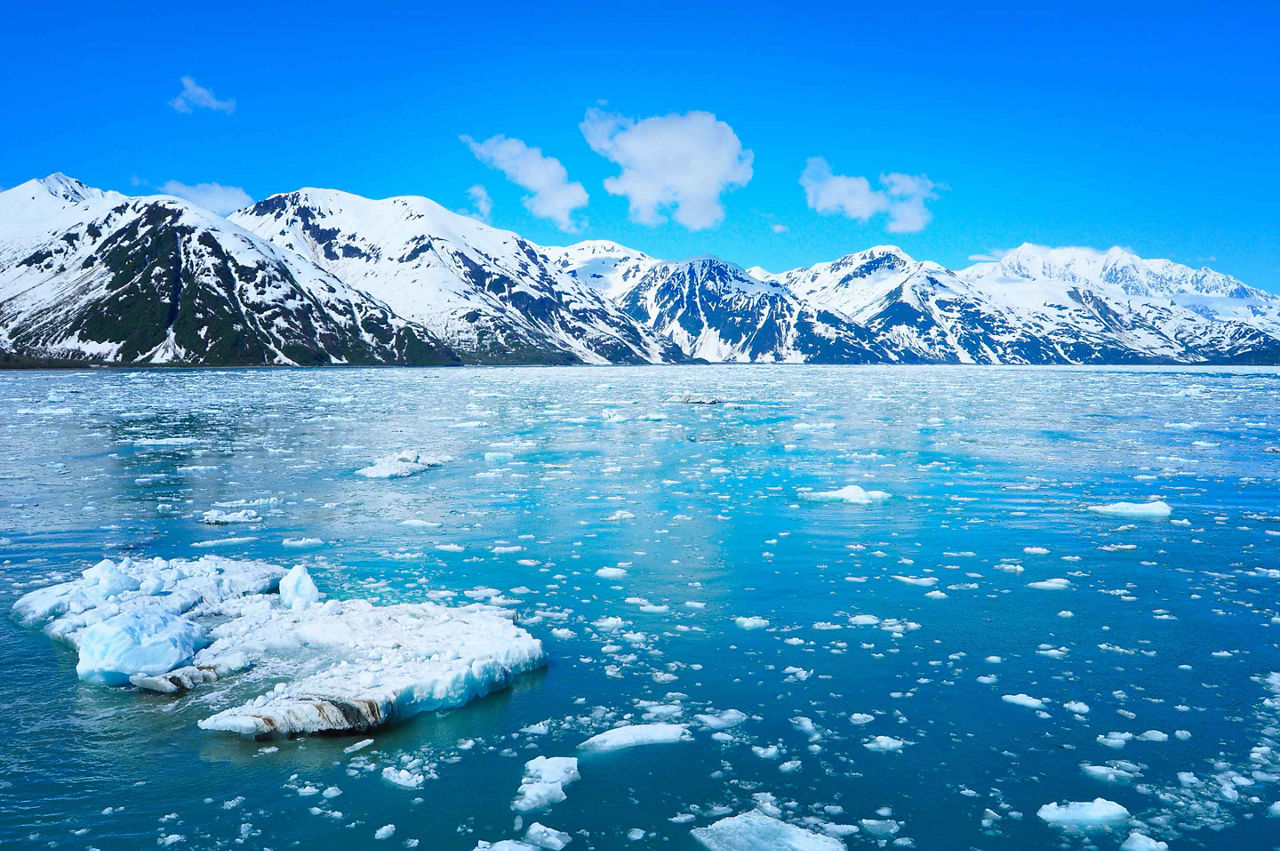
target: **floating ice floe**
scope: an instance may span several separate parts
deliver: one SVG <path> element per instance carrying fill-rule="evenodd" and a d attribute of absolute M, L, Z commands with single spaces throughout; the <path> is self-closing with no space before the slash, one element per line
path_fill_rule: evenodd
<path fill-rule="evenodd" d="M 815 833 L 779 820 L 757 810 L 719 820 L 708 826 L 691 830 L 692 837 L 710 851 L 755 851 L 759 849 L 777 849 L 781 851 L 842 851 L 845 847 L 844 843 L 833 837 Z"/>
<path fill-rule="evenodd" d="M 261 522 L 262 518 L 254 509 L 244 509 L 237 511 L 225 511 L 218 509 L 212 509 L 202 513 L 201 522 L 210 525 L 229 525 Z"/>
<path fill-rule="evenodd" d="M 1158 500 L 1145 503 L 1125 502 L 1119 502 L 1101 505 L 1088 506 L 1089 511 L 1100 515 L 1145 518 L 1156 518 L 1167 517 L 1171 515 L 1171 507 L 1164 501 Z"/>
<path fill-rule="evenodd" d="M 1125 841 L 1120 845 L 1120 851 L 1165 851 L 1169 848 L 1168 844 L 1162 841 L 1158 841 L 1139 832 L 1133 831 Z"/>
<path fill-rule="evenodd" d="M 577 757 L 551 757 L 539 756 L 526 762 L 522 781 L 511 808 L 519 812 L 528 812 L 545 808 L 566 799 L 564 787 L 580 779 Z"/>
<path fill-rule="evenodd" d="M 1035 581 L 1028 583 L 1027 587 L 1040 590 L 1067 590 L 1071 588 L 1071 582 L 1064 578 L 1051 578 L 1049 579 Z"/>
<path fill-rule="evenodd" d="M 857 485 L 848 485 L 844 487 L 830 491 L 807 491 L 800 494 L 801 498 L 809 501 L 824 502 L 838 502 L 847 504 L 866 505 L 891 498 L 891 494 L 878 490 L 867 490 Z"/>
<path fill-rule="evenodd" d="M 450 460 L 447 456 L 429 455 L 416 450 L 407 449 L 378 458 L 372 465 L 354 471 L 357 475 L 367 478 L 399 478 L 411 476 L 441 465 Z"/>
<path fill-rule="evenodd" d="M 642 745 L 672 743 L 691 740 L 692 738 L 685 725 L 669 723 L 652 723 L 625 726 L 612 729 L 591 737 L 580 744 L 578 749 L 589 752 L 607 752 Z"/>
<path fill-rule="evenodd" d="M 1064 804 L 1052 803 L 1041 806 L 1037 812 L 1038 817 L 1051 825 L 1082 828 L 1110 827 L 1126 823 L 1130 816 L 1129 812 L 1124 806 L 1100 797 L 1090 802 L 1069 802 Z"/>
<path fill-rule="evenodd" d="M 719 397 L 686 393 L 667 397 L 664 401 L 670 403 L 674 402 L 679 403 L 695 405 L 717 405 L 722 404 L 726 401 Z"/>
<path fill-rule="evenodd" d="M 884 735 L 877 735 L 866 740 L 863 745 L 866 749 L 878 752 L 892 752 L 901 750 L 908 743 L 901 739 Z"/>
<path fill-rule="evenodd" d="M 483 604 L 453 607 L 429 603 L 378 606 L 361 599 L 320 601 L 311 577 L 300 566 L 288 573 L 276 565 L 208 556 L 197 560 L 102 561 L 75 580 L 28 593 L 14 604 L 15 615 L 26 624 L 43 623 L 45 632 L 76 647 L 81 658 L 76 671 L 85 680 L 174 693 L 260 665 L 271 675 L 290 678 L 247 704 L 223 710 L 199 722 L 202 728 L 251 735 L 368 729 L 425 711 L 458 706 L 508 684 L 516 676 L 546 663 L 541 643 L 513 623 L 512 613 Z M 271 594 L 283 582 L 283 595 Z"/>

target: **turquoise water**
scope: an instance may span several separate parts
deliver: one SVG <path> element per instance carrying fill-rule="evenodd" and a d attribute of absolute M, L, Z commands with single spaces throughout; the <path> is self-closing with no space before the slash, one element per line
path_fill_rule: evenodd
<path fill-rule="evenodd" d="M 223 693 L 223 683 L 175 699 L 76 682 L 73 651 L 0 618 L 5 734 L 0 741 L 0 845 L 20 847 L 398 847 L 457 848 L 522 836 L 510 805 L 528 758 L 573 755 L 582 739 L 623 721 L 660 717 L 688 723 L 693 741 L 584 755 L 567 800 L 529 818 L 573 835 L 573 847 L 695 848 L 689 830 L 756 806 L 811 829 L 893 819 L 898 844 L 924 848 L 1116 848 L 1135 829 L 1181 848 L 1270 848 L 1280 845 L 1280 821 L 1266 812 L 1280 797 L 1280 706 L 1261 678 L 1280 669 L 1280 453 L 1280 374 L 1273 370 L 697 367 L 589 369 L 104 371 L 0 373 L 0 605 L 106 557 L 229 555 L 307 564 L 323 593 L 395 601 L 492 599 L 511 608 L 549 650 L 549 667 L 467 707 L 402 723 L 350 754 L 357 735 L 257 742 L 196 729 Z M 1067 832 L 1036 817 L 1042 804 L 1102 798 L 1124 805 L 1133 821 L 1109 830 Z M 352 474 L 373 459 L 407 447 L 452 455 L 450 463 L 412 478 L 368 481 Z M 1088 505 L 1164 499 L 1173 521 L 1097 516 Z M 203 511 L 243 499 L 266 518 L 259 525 L 215 527 L 198 522 Z M 867 506 L 806 500 L 801 494 L 856 485 L 892 494 Z M 416 758 L 435 776 L 417 791 L 389 785 L 380 769 Z M 720 742 L 693 715 L 730 708 L 751 716 Z M 894 753 L 863 747 L 872 735 L 905 741 Z M 687 393 L 728 400 L 715 406 L 667 400 Z M 877 846 L 865 828 L 844 838 L 851 848 Z M 1046 701 L 1040 711 L 1001 698 L 1021 693 Z M 1123 773 L 1101 780 L 1080 766 L 1108 766 Z M 627 621 L 619 632 L 592 626 L 604 616 Z M 1118 749 L 1098 740 L 1133 733 Z M 1055 578 L 1064 589 L 1028 587 Z"/>

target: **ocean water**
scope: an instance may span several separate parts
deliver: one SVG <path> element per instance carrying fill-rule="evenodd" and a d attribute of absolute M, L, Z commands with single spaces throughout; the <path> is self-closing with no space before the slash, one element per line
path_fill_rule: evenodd
<path fill-rule="evenodd" d="M 1118 848 L 1133 829 L 1181 848 L 1247 849 L 1280 847 L 1280 781 L 1280 655 L 1280 452 L 1280 375 L 1276 370 L 1213 369 L 826 368 L 768 367 L 8 372 L 0 375 L 0 605 L 106 558 L 216 554 L 304 564 L 327 595 L 416 602 L 445 591 L 510 607 L 548 649 L 548 667 L 464 708 L 419 717 L 373 735 L 371 746 L 346 752 L 362 735 L 252 741 L 196 728 L 232 682 L 173 698 L 77 682 L 74 651 L 1 617 L 0 846 L 69 848 L 176 847 L 459 848 L 521 837 L 530 820 L 570 833 L 573 848 L 697 848 L 689 830 L 756 807 L 812 831 L 843 834 L 848 846 L 938 849 Z M 518 823 L 511 807 L 525 760 L 578 754 L 582 776 L 563 801 Z M 579 742 L 613 725 L 657 719 L 689 724 L 690 741 L 579 755 Z M 1051 826 L 1036 815 L 1043 805 L 1103 798 L 1126 807 L 1131 820 L 1090 831 Z M 366 480 L 353 474 L 373 459 L 407 447 L 452 455 L 452 462 L 408 479 Z M 1170 519 L 1099 516 L 1088 506 L 1158 499 L 1172 506 Z M 199 522 L 204 511 L 250 504 L 264 521 L 216 528 Z M 851 485 L 890 494 L 862 505 L 805 498 Z M 416 791 L 388 784 L 380 769 L 412 764 L 431 778 Z M 748 717 L 718 738 L 695 715 L 732 709 Z M 716 406 L 680 401 L 685 393 L 725 400 Z M 897 750 L 868 749 L 877 736 L 902 742 Z"/>

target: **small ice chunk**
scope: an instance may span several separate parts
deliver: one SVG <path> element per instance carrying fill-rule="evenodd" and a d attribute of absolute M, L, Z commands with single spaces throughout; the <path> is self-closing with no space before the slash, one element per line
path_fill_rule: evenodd
<path fill-rule="evenodd" d="M 1002 695 L 1002 700 L 1008 703 L 1033 709 L 1041 709 L 1044 705 L 1044 701 L 1033 697 L 1024 693 Z"/>
<path fill-rule="evenodd" d="M 736 625 L 745 630 L 752 630 L 764 628 L 769 625 L 769 621 L 765 618 L 757 616 L 740 616 L 734 618 Z"/>
<path fill-rule="evenodd" d="M 1037 812 L 1038 817 L 1053 826 L 1066 826 L 1086 828 L 1114 826 L 1128 821 L 1130 815 L 1128 810 L 1120 804 L 1099 797 L 1090 802 L 1069 802 L 1064 804 L 1052 803 L 1043 805 Z"/>
<path fill-rule="evenodd" d="M 279 593 L 282 604 L 291 609 L 297 610 L 302 609 L 318 601 L 319 597 L 318 590 L 304 565 L 296 564 L 279 583 Z"/>
<path fill-rule="evenodd" d="M 533 822 L 526 831 L 525 841 L 545 851 L 561 851 L 573 840 L 569 834 L 543 825 L 537 822 Z"/>
<path fill-rule="evenodd" d="M 1139 832 L 1133 831 L 1125 841 L 1120 845 L 1120 851 L 1165 851 L 1169 848 L 1168 844 L 1162 841 L 1158 841 Z"/>
<path fill-rule="evenodd" d="M 519 812 L 527 812 L 542 809 L 567 798 L 564 787 L 580 779 L 577 757 L 553 757 L 539 756 L 526 762 L 522 781 L 511 808 Z"/>
<path fill-rule="evenodd" d="M 1027 587 L 1039 590 L 1067 590 L 1071 588 L 1071 582 L 1064 578 L 1051 578 L 1046 580 L 1035 581 L 1028 583 Z"/>
<path fill-rule="evenodd" d="M 398 768 L 394 766 L 386 766 L 381 773 L 383 778 L 393 784 L 405 788 L 416 789 L 421 787 L 425 781 L 424 775 L 405 769 Z"/>
<path fill-rule="evenodd" d="M 211 525 L 223 525 L 253 523 L 261 522 L 262 519 L 255 510 L 251 509 L 229 512 L 218 509 L 213 509 L 204 512 L 200 522 Z"/>
<path fill-rule="evenodd" d="M 1145 518 L 1156 518 L 1167 517 L 1171 515 L 1171 507 L 1164 501 L 1157 500 L 1145 503 L 1125 502 L 1119 502 L 1101 505 L 1088 506 L 1089 511 L 1100 515 Z"/>
<path fill-rule="evenodd" d="M 907 744 L 904 740 L 889 736 L 883 735 L 877 735 L 865 741 L 863 745 L 866 749 L 878 752 L 892 752 L 900 750 Z"/>
<path fill-rule="evenodd" d="M 710 729 L 717 730 L 727 729 L 738 725 L 747 719 L 747 715 L 736 709 L 729 709 L 717 714 L 695 714 L 695 719 Z"/>
<path fill-rule="evenodd" d="M 387 824 L 377 829 L 374 833 L 374 838 L 377 840 L 384 840 L 389 839 L 395 834 L 396 828 L 394 824 Z"/>
<path fill-rule="evenodd" d="M 837 502 L 856 505 L 868 505 L 874 502 L 882 501 L 890 498 L 891 494 L 878 490 L 866 490 L 860 486 L 851 484 L 839 489 L 830 491 L 807 491 L 800 494 L 801 498 L 809 501 L 826 502 Z"/>
<path fill-rule="evenodd" d="M 366 478 L 377 479 L 401 478 L 412 476 L 434 467 L 439 466 L 451 459 L 445 456 L 433 456 L 411 449 L 406 449 L 376 459 L 370 466 L 356 470 L 355 474 Z"/>
<path fill-rule="evenodd" d="M 692 837 L 710 851 L 757 851 L 764 848 L 773 851 L 843 851 L 845 844 L 833 837 L 815 833 L 787 823 L 756 810 L 722 819 L 708 826 L 691 830 Z"/>

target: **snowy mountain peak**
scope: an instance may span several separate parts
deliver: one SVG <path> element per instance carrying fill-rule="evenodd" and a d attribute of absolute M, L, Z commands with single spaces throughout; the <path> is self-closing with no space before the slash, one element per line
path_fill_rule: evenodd
<path fill-rule="evenodd" d="M 46 177 L 35 181 L 51 195 L 73 203 L 78 203 L 95 198 L 103 197 L 105 193 L 101 190 L 89 186 L 60 172 L 56 172 Z"/>
<path fill-rule="evenodd" d="M 1053 281 L 1077 285 L 1110 287 L 1128 296 L 1178 299 L 1187 296 L 1256 299 L 1272 302 L 1277 297 L 1245 285 L 1237 279 L 1205 267 L 1197 269 L 1165 259 L 1145 259 L 1119 246 L 1104 250 L 1074 246 L 1057 248 L 1025 243 L 1007 252 L 996 261 L 978 263 L 958 273 L 965 280 L 1010 283 L 1021 281 Z"/>

